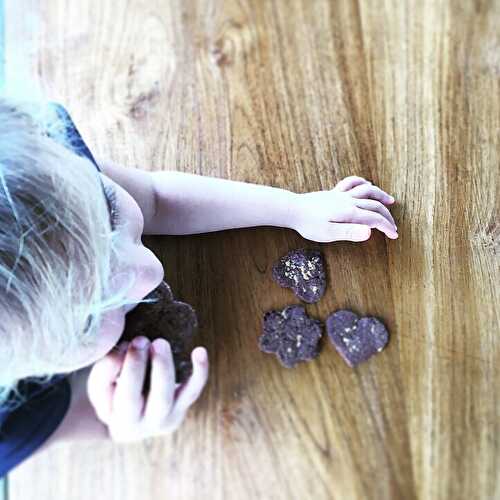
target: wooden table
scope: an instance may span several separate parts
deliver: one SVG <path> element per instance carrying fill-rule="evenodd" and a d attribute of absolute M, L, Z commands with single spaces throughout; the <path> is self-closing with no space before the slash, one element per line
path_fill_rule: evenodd
<path fill-rule="evenodd" d="M 301 192 L 331 188 L 349 174 L 363 175 L 395 196 L 399 240 L 389 240 L 376 231 L 367 243 L 313 244 L 288 229 L 260 228 L 183 237 L 147 236 L 143 240 L 163 261 L 167 278 L 178 297 L 195 305 L 200 317 L 200 343 L 208 348 L 211 365 L 209 385 L 180 430 L 172 436 L 130 445 L 64 446 L 26 462 L 9 476 L 9 500 L 158 499 L 500 499 L 499 211 L 500 115 L 500 1 L 436 1 L 216 0 L 126 1 L 13 0 L 6 3 L 6 76 L 29 88 L 25 75 L 46 94 L 66 105 L 93 151 L 123 164 L 150 170 L 172 169 L 277 186 Z M 387 350 L 354 370 L 348 367 L 325 338 L 319 358 L 289 371 L 256 348 L 264 311 L 297 302 L 292 293 L 271 282 L 270 265 L 286 251 L 303 246 L 322 248 L 329 267 L 330 288 L 319 304 L 306 307 L 310 314 L 323 320 L 333 310 L 346 307 L 383 318 L 393 335 Z"/>

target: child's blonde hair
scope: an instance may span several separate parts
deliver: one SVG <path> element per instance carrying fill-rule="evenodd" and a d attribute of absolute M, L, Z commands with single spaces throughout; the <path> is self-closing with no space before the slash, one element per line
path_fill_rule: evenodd
<path fill-rule="evenodd" d="M 131 271 L 129 280 L 121 290 L 111 290 L 111 280 L 120 261 L 119 242 L 123 225 L 112 230 L 107 206 L 98 172 L 89 160 L 79 156 L 63 145 L 68 143 L 64 125 L 48 102 L 25 102 L 0 95 L 0 313 L 4 319 L 0 324 L 0 403 L 15 409 L 24 400 L 17 387 L 20 379 L 48 382 L 54 374 L 65 372 L 65 360 L 71 360 L 81 347 L 92 344 L 98 335 L 102 313 L 124 305 L 155 301 L 151 300 L 133 301 L 125 298 L 135 281 L 135 273 Z M 18 397 L 14 400 L 8 396 L 12 393 Z"/>

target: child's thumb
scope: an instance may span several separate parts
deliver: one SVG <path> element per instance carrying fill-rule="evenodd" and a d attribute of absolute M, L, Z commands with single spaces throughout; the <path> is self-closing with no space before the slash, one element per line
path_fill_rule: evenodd
<path fill-rule="evenodd" d="M 344 240 L 358 242 L 367 240 L 371 234 L 371 230 L 369 226 L 361 224 L 343 223 L 330 223 L 329 234 L 331 238 L 330 242 L 331 241 L 335 241 Z"/>
<path fill-rule="evenodd" d="M 115 382 L 120 374 L 128 343 L 121 346 L 120 350 L 112 351 L 93 365 L 88 377 L 87 384 L 87 393 L 90 401 L 94 408 L 99 419 L 106 423 L 108 422 L 111 416 L 113 399 L 115 387 Z"/>

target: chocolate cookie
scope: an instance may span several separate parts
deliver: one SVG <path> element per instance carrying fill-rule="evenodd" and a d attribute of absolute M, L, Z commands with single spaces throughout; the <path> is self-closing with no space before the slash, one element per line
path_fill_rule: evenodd
<path fill-rule="evenodd" d="M 314 303 L 320 300 L 324 293 L 326 288 L 326 281 L 325 266 L 323 256 L 319 250 L 307 249 L 301 249 L 290 252 L 281 258 L 274 264 L 272 271 L 273 278 L 280 286 L 292 289 L 297 297 L 307 303 Z"/>
<path fill-rule="evenodd" d="M 187 303 L 175 301 L 171 289 L 164 280 L 159 286 L 147 295 L 144 299 L 160 299 L 158 303 L 140 304 L 126 315 L 125 329 L 119 341 L 129 341 L 138 336 L 144 336 L 152 340 L 161 337 L 165 338 L 170 344 L 176 370 L 176 383 L 182 383 L 187 380 L 192 372 L 192 364 L 190 358 L 190 354 L 193 347 L 194 336 L 197 326 L 197 318 L 194 309 Z M 149 390 L 149 368 L 148 368 L 144 391 Z"/>
<path fill-rule="evenodd" d="M 353 367 L 362 362 L 365 361 L 385 347 L 389 339 L 389 334 L 383 323 L 374 317 L 360 317 L 350 310 L 339 310 L 329 315 L 326 321 L 326 329 L 329 337 L 336 349 L 349 366 Z"/>
<path fill-rule="evenodd" d="M 263 333 L 259 339 L 259 347 L 263 352 L 276 354 L 276 355 L 283 366 L 290 368 L 300 361 L 309 361 L 316 357 L 319 353 L 319 348 L 318 343 L 322 335 L 322 323 L 318 320 L 313 319 L 308 316 L 303 306 L 299 305 L 293 305 L 285 308 L 281 311 L 273 310 L 266 312 L 263 319 Z"/>

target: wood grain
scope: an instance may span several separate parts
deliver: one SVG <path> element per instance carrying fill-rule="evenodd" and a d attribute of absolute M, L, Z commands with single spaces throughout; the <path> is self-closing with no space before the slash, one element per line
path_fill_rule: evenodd
<path fill-rule="evenodd" d="M 175 294 L 196 307 L 200 318 L 200 343 L 208 348 L 212 368 L 208 388 L 177 434 L 132 445 L 74 446 L 51 450 L 19 467 L 9 477 L 10 500 L 87 499 L 90 494 L 109 499 L 229 499 L 500 499 L 500 349 L 499 292 L 500 36 L 500 1 L 443 1 L 201 0 L 87 2 L 18 0 L 6 4 L 6 75 L 16 76 L 21 65 L 41 90 L 66 105 L 94 152 L 118 162 L 148 170 L 173 169 L 283 187 L 300 192 L 331 188 L 342 177 L 353 174 L 365 176 L 397 198 L 394 214 L 401 236 L 394 242 L 377 233 L 366 243 L 314 244 L 287 230 L 261 228 L 182 237 L 144 237 L 144 242 L 160 257 Z M 261 318 L 265 310 L 297 302 L 291 293 L 271 283 L 270 266 L 282 253 L 300 246 L 321 247 L 328 261 L 330 286 L 322 302 L 306 309 L 321 320 L 334 310 L 346 307 L 383 318 L 393 335 L 385 352 L 352 371 L 325 339 L 319 359 L 288 371 L 257 349 Z"/>

